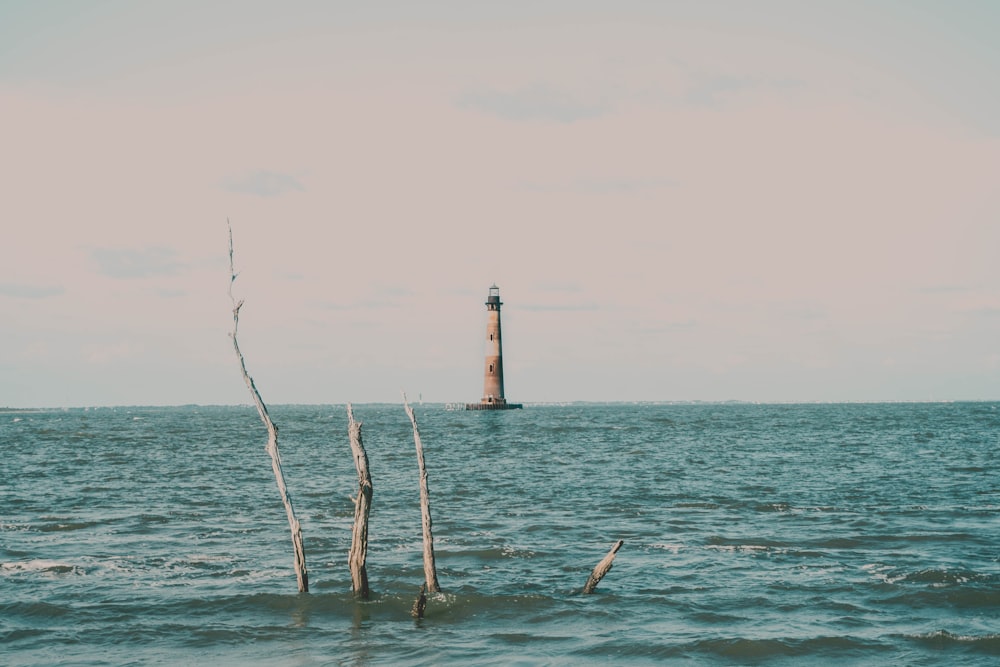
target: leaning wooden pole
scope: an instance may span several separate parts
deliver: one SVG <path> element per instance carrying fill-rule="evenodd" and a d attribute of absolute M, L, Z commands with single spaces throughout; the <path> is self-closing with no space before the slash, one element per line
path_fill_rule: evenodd
<path fill-rule="evenodd" d="M 244 358 L 239 348 L 237 339 L 239 311 L 244 303 L 242 299 L 237 303 L 233 295 L 232 286 L 237 276 L 234 268 L 232 228 L 229 223 L 229 254 L 231 278 L 229 288 L 229 295 L 233 305 L 234 328 L 230 335 L 240 366 L 243 377 L 253 399 L 260 417 L 268 432 L 268 439 L 266 450 L 270 457 L 280 495 L 285 508 L 291 531 L 294 554 L 294 565 L 298 583 L 299 592 L 308 592 L 308 578 L 300 524 L 295 515 L 291 500 L 284 480 L 278 448 L 278 429 L 269 416 L 265 405 L 252 379 L 247 370 Z"/>
<path fill-rule="evenodd" d="M 623 540 L 618 540 L 613 546 L 609 552 L 598 564 L 592 572 L 582 592 L 586 594 L 592 593 L 598 584 L 609 571 L 611 570 L 615 556 L 623 544 Z"/>
<path fill-rule="evenodd" d="M 436 593 L 441 591 L 438 581 L 436 570 L 433 546 L 432 524 L 426 470 L 422 445 L 414 412 L 407 402 L 404 394 L 404 407 L 413 427 L 414 438 L 418 462 L 420 478 L 420 491 L 423 537 L 423 557 L 426 589 L 426 593 Z"/>
<path fill-rule="evenodd" d="M 368 467 L 368 458 L 362 442 L 361 431 L 362 423 L 355 421 L 351 404 L 347 404 L 349 440 L 358 475 L 358 491 L 355 501 L 355 513 L 351 546 L 349 554 L 349 563 L 352 579 L 352 589 L 356 597 L 367 600 L 370 595 L 366 564 L 368 533 L 368 521 L 373 491 L 373 487 Z"/>

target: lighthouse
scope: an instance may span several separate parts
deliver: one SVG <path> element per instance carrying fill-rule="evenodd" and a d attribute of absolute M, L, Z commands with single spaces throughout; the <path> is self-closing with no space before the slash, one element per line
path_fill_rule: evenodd
<path fill-rule="evenodd" d="M 484 375 L 484 385 L 483 396 L 480 402 L 466 404 L 466 410 L 501 410 L 522 408 L 521 404 L 508 403 L 505 398 L 504 391 L 503 362 L 501 332 L 501 309 L 502 303 L 499 296 L 499 289 L 494 283 L 489 289 L 488 297 L 485 304 L 487 309 L 486 344 Z"/>

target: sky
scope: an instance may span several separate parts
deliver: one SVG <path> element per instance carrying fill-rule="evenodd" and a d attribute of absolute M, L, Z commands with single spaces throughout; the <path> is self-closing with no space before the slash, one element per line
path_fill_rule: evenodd
<path fill-rule="evenodd" d="M 1000 4 L 989 0 L 678 2 L 641 1 L 425 2 L 0 1 L 0 408 L 249 403 L 233 348 L 227 220 L 232 224 L 240 348 L 266 403 L 395 402 L 407 396 L 432 402 L 476 401 L 482 396 L 487 289 L 498 284 L 502 300 L 506 396 L 511 402 L 1000 400 Z"/>

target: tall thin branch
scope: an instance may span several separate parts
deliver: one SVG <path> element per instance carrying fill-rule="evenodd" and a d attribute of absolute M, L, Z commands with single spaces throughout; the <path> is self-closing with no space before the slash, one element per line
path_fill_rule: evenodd
<path fill-rule="evenodd" d="M 349 563 L 352 579 L 353 594 L 362 599 L 368 599 L 370 594 L 366 565 L 368 530 L 368 521 L 373 491 L 373 487 L 368 467 L 368 458 L 362 442 L 361 431 L 362 423 L 355 421 L 351 403 L 347 405 L 349 439 L 358 475 L 358 494 L 355 500 L 355 514 L 349 558 Z"/>
<path fill-rule="evenodd" d="M 426 593 L 436 593 L 440 591 L 436 570 L 433 546 L 432 524 L 426 470 L 421 440 L 414 412 L 407 402 L 405 392 L 403 396 L 405 410 L 410 419 L 412 425 L 420 475 L 420 488 L 423 541 L 423 555 L 426 589 Z"/>
<path fill-rule="evenodd" d="M 299 592 L 308 592 L 308 578 L 300 524 L 295 515 L 291 499 L 285 484 L 278 448 L 278 429 L 269 416 L 267 409 L 246 367 L 245 361 L 238 344 L 237 337 L 240 310 L 244 302 L 242 298 L 238 303 L 234 298 L 232 288 L 237 276 L 234 268 L 232 227 L 227 218 L 229 234 L 229 254 L 231 278 L 228 291 L 233 307 L 234 326 L 230 336 L 233 342 L 234 349 L 239 361 L 243 378 L 253 399 L 260 417 L 268 432 L 267 452 L 270 456 L 274 473 L 281 498 L 285 508 L 291 531 L 294 554 L 294 566 L 297 578 Z"/>

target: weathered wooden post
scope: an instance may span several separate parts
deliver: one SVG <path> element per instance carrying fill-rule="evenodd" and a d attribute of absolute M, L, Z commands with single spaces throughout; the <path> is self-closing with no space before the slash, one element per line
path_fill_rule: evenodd
<path fill-rule="evenodd" d="M 613 561 L 618 551 L 623 544 L 623 540 L 618 540 L 613 546 L 609 552 L 598 564 L 592 572 L 582 592 L 586 594 L 592 593 L 598 584 L 609 571 L 612 567 Z"/>
<path fill-rule="evenodd" d="M 418 618 L 423 618 L 426 605 L 426 584 L 422 583 L 419 590 L 418 596 L 411 609 L 411 616 Z"/>
<path fill-rule="evenodd" d="M 362 442 L 361 431 L 362 423 L 355 421 L 351 404 L 347 404 L 347 411 L 349 422 L 348 426 L 350 443 L 358 475 L 358 493 L 355 499 L 355 512 L 349 560 L 354 595 L 362 599 L 368 599 L 370 594 L 366 566 L 368 523 L 373 487 L 368 468 L 368 458 Z"/>
<path fill-rule="evenodd" d="M 432 522 L 429 501 L 429 495 L 426 470 L 421 440 L 414 412 L 408 404 L 404 393 L 404 406 L 413 428 L 420 478 L 420 491 L 423 537 L 423 557 L 426 589 L 426 593 L 437 593 L 441 590 L 438 582 L 433 549 Z"/>
<path fill-rule="evenodd" d="M 229 234 L 229 253 L 231 277 L 229 288 L 229 295 L 233 305 L 234 328 L 230 335 L 233 342 L 234 349 L 239 361 L 243 378 L 255 403 L 258 413 L 268 432 L 267 452 L 270 456 L 277 484 L 290 526 L 293 544 L 294 558 L 294 566 L 297 578 L 299 592 L 308 592 L 308 578 L 300 525 L 295 515 L 291 500 L 287 490 L 283 475 L 278 448 L 278 429 L 269 416 L 265 405 L 252 379 L 247 370 L 244 358 L 239 348 L 237 338 L 239 312 L 243 304 L 243 299 L 237 303 L 233 295 L 232 286 L 237 276 L 234 269 L 232 228 L 227 219 Z"/>

